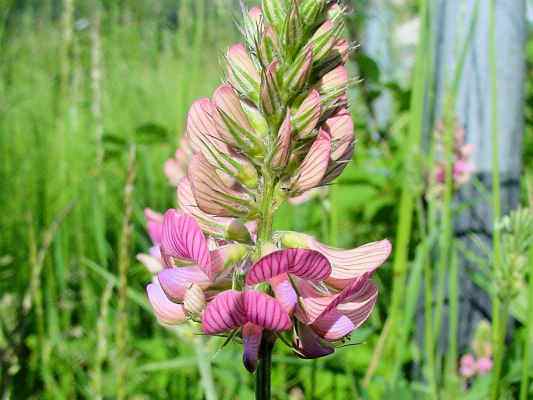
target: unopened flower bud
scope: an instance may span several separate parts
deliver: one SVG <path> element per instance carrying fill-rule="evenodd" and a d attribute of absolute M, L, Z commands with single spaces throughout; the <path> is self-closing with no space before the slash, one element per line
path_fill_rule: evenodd
<path fill-rule="evenodd" d="M 327 1 L 325 0 L 301 0 L 299 5 L 300 11 L 304 24 L 308 26 L 311 26 L 315 24 L 318 17 L 324 9 L 326 5 Z"/>
<path fill-rule="evenodd" d="M 326 20 L 315 32 L 307 44 L 305 50 L 312 49 L 313 53 L 313 58 L 314 62 L 318 62 L 331 50 L 335 43 L 337 38 L 335 35 L 335 26 L 331 20 Z"/>
<path fill-rule="evenodd" d="M 321 98 L 317 90 L 311 90 L 307 97 L 303 101 L 295 112 L 293 119 L 293 127 L 295 132 L 299 139 L 303 139 L 309 137 L 318 123 L 321 113 Z"/>
<path fill-rule="evenodd" d="M 313 52 L 311 48 L 309 48 L 299 56 L 296 59 L 289 69 L 287 74 L 285 78 L 286 86 L 292 93 L 297 93 L 304 87 L 308 80 L 312 68 L 313 60 Z"/>
<path fill-rule="evenodd" d="M 276 170 L 281 170 L 286 166 L 289 159 L 291 143 L 291 137 L 292 133 L 291 124 L 290 112 L 288 112 L 279 130 L 274 154 L 272 159 L 271 166 Z"/>
<path fill-rule="evenodd" d="M 293 2 L 291 8 L 285 21 L 283 27 L 284 48 L 286 56 L 290 57 L 294 51 L 298 49 L 300 43 L 303 37 L 304 31 L 303 21 L 301 19 L 299 12 L 298 5 Z"/>
<path fill-rule="evenodd" d="M 277 74 L 278 72 L 278 62 L 274 60 L 268 67 L 263 75 L 261 80 L 260 97 L 261 110 L 268 116 L 274 115 L 281 109 L 281 99 L 278 78 Z"/>
<path fill-rule="evenodd" d="M 262 0 L 262 8 L 264 16 L 268 23 L 269 23 L 277 29 L 280 29 L 284 22 L 288 11 L 288 0 Z"/>
<path fill-rule="evenodd" d="M 232 46 L 227 52 L 228 68 L 228 77 L 233 86 L 243 94 L 255 102 L 259 99 L 259 94 L 260 76 L 253 62 L 243 44 L 238 43 Z"/>
<path fill-rule="evenodd" d="M 200 286 L 196 284 L 192 284 L 185 292 L 184 301 L 183 305 L 185 310 L 189 315 L 196 316 L 200 315 L 204 308 L 206 303 L 205 296 L 204 292 Z"/>
<path fill-rule="evenodd" d="M 225 238 L 230 241 L 234 241 L 244 243 L 253 243 L 249 230 L 243 222 L 237 219 L 235 219 L 230 222 L 226 228 L 224 235 Z"/>

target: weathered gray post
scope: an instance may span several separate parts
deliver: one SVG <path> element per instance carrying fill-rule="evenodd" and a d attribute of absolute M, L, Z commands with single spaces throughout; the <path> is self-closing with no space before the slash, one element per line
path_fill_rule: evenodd
<path fill-rule="evenodd" d="M 436 48 L 435 55 L 435 115 L 437 119 L 442 115 L 443 102 L 457 64 L 458 57 L 468 32 L 476 2 L 480 1 L 477 22 L 467 54 L 460 84 L 456 107 L 457 120 L 465 129 L 467 142 L 475 145 L 474 159 L 476 176 L 480 183 L 481 191 L 471 183 L 462 189 L 455 200 L 466 206 L 455 219 L 455 231 L 458 238 L 466 247 L 479 253 L 479 246 L 472 242 L 471 235 L 476 235 L 490 247 L 493 223 L 491 213 L 491 200 L 483 192 L 491 193 L 491 101 L 489 55 L 488 50 L 489 0 L 434 0 L 434 20 Z M 521 146 L 523 131 L 523 110 L 525 69 L 526 9 L 525 0 L 495 0 L 496 28 L 497 100 L 500 169 L 502 186 L 502 216 L 517 205 L 521 167 Z M 478 267 L 463 257 L 459 281 L 461 293 L 459 327 L 459 349 L 464 348 L 469 343 L 473 329 L 481 318 L 490 319 L 490 303 L 487 295 L 469 279 L 469 272 Z M 489 269 L 488 263 L 483 268 Z"/>

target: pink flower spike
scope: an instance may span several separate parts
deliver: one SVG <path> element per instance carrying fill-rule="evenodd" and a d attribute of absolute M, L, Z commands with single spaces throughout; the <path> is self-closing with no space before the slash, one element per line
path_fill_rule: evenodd
<path fill-rule="evenodd" d="M 476 362 L 473 355 L 469 353 L 461 357 L 460 362 L 460 368 L 459 370 L 461 375 L 465 378 L 470 378 L 476 374 L 477 373 L 477 369 Z"/>
<path fill-rule="evenodd" d="M 153 244 L 157 245 L 161 243 L 162 229 L 163 219 L 163 215 L 154 211 L 149 208 L 145 208 L 144 212 L 145 218 L 147 222 L 147 230 Z"/>
<path fill-rule="evenodd" d="M 289 329 L 293 326 L 289 316 L 278 301 L 270 296 L 261 292 L 250 290 L 244 292 L 243 295 L 244 307 L 246 315 L 246 320 L 262 327 L 267 330 L 274 331 L 284 331 Z"/>
<path fill-rule="evenodd" d="M 200 229 L 195 219 L 188 215 L 178 213 L 173 208 L 165 212 L 162 233 L 162 253 L 166 258 L 169 256 L 193 261 L 206 274 L 208 278 L 212 280 L 214 276 L 206 238 Z"/>
<path fill-rule="evenodd" d="M 194 267 L 166 268 L 158 273 L 158 280 L 162 289 L 169 298 L 174 301 L 183 301 L 187 288 L 194 283 L 204 289 L 208 288 L 212 282 L 198 267 L 192 266 Z"/>
<path fill-rule="evenodd" d="M 186 319 L 186 315 L 182 305 L 174 303 L 168 299 L 162 289 L 157 284 L 148 284 L 146 289 L 149 301 L 157 318 L 162 324 L 171 325 L 176 325 L 185 321 Z"/>
<path fill-rule="evenodd" d="M 244 325 L 247 321 L 242 293 L 234 290 L 227 290 L 217 295 L 213 300 L 209 302 L 202 315 L 202 329 L 205 334 L 212 335 L 222 333 Z"/>
<path fill-rule="evenodd" d="M 281 274 L 288 273 L 306 280 L 315 281 L 320 281 L 325 279 L 331 274 L 331 266 L 327 258 L 317 251 L 312 250 L 291 248 L 275 251 L 263 257 L 254 264 L 247 274 L 246 279 L 246 285 L 252 285 L 266 281 Z"/>
<path fill-rule="evenodd" d="M 259 355 L 259 350 L 262 337 L 263 328 L 259 326 L 252 323 L 247 323 L 243 326 L 242 333 L 243 343 L 244 347 L 243 358 L 243 362 L 247 370 L 252 373 L 256 370 L 258 357 Z"/>
<path fill-rule="evenodd" d="M 331 147 L 331 136 L 325 130 L 321 130 L 317 138 L 312 145 L 308 153 L 301 164 L 291 182 L 290 188 L 292 196 L 296 196 L 319 185 L 326 172 L 329 163 Z"/>
<path fill-rule="evenodd" d="M 330 354 L 334 352 L 334 348 L 325 342 L 309 327 L 300 323 L 298 331 L 298 335 L 295 340 L 295 347 L 303 358 L 311 359 L 316 358 L 322 357 Z"/>
<path fill-rule="evenodd" d="M 493 366 L 492 358 L 488 357 L 482 357 L 477 360 L 476 366 L 479 373 L 479 374 L 484 375 L 490 372 Z"/>

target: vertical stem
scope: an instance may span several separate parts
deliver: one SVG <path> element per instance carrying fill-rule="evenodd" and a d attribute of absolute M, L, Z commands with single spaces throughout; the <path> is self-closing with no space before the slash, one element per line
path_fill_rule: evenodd
<path fill-rule="evenodd" d="M 499 322 L 496 327 L 494 346 L 495 351 L 494 360 L 494 366 L 492 380 L 491 400 L 497 400 L 500 398 L 500 379 L 502 368 L 504 353 L 505 339 L 507 331 L 507 322 L 509 315 L 509 302 L 505 300 L 503 306 L 499 301 L 499 307 L 498 314 L 500 317 Z"/>
<path fill-rule="evenodd" d="M 432 269 L 429 261 L 425 263 L 424 270 L 424 344 L 426 356 L 427 357 L 426 376 L 430 389 L 430 398 L 434 400 L 438 398 L 435 371 L 434 333 L 433 326 L 432 310 L 433 296 L 432 290 L 433 278 Z"/>
<path fill-rule="evenodd" d="M 202 337 L 199 337 L 195 339 L 194 347 L 201 380 L 201 384 L 203 389 L 206 400 L 217 400 L 218 397 L 214 382 L 211 365 L 208 355 L 206 354 L 205 345 L 206 344 Z"/>
<path fill-rule="evenodd" d="M 449 330 L 447 362 L 447 377 L 448 375 L 447 383 L 450 384 L 455 381 L 456 371 L 456 364 L 458 356 L 457 343 L 458 318 L 459 306 L 458 277 L 458 264 L 457 253 L 452 250 L 451 259 L 451 263 L 449 277 Z"/>
<path fill-rule="evenodd" d="M 256 386 L 255 390 L 256 396 L 256 400 L 271 400 L 271 378 L 272 356 L 274 342 L 269 333 L 264 333 L 263 336 L 260 349 L 260 356 L 256 373 Z"/>
<path fill-rule="evenodd" d="M 492 155 L 492 183 L 493 243 L 493 267 L 495 272 L 499 270 L 501 262 L 501 246 L 499 230 L 494 228 L 496 224 L 500 219 L 501 215 L 500 192 L 499 147 L 498 122 L 497 109 L 497 96 L 496 39 L 495 16 L 495 0 L 490 0 L 489 5 L 489 47 L 488 51 L 489 55 L 490 71 L 490 100 Z M 497 345 L 501 339 L 501 331 L 505 329 L 506 323 L 506 319 L 502 318 L 500 301 L 495 287 L 492 292 L 493 334 L 493 339 L 496 352 L 494 370 L 492 378 L 491 393 L 491 398 L 495 400 L 499 399 L 500 387 L 501 359 L 501 352 Z M 499 352 L 500 357 L 497 357 Z"/>
<path fill-rule="evenodd" d="M 528 305 L 527 309 L 529 310 L 524 340 L 524 344 L 522 368 L 522 374 L 520 392 L 520 400 L 526 400 L 528 396 L 529 386 L 529 375 L 530 371 L 529 364 L 530 352 L 529 348 L 533 345 L 533 246 L 531 246 L 529 252 L 529 269 L 528 294 L 529 292 L 528 301 Z"/>

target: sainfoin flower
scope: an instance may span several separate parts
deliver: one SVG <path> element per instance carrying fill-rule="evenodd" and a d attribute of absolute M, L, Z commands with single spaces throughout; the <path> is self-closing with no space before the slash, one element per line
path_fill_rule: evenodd
<path fill-rule="evenodd" d="M 331 0 L 303 0 L 296 2 L 264 0 L 261 8 L 255 7 L 244 17 L 244 42 L 231 46 L 226 55 L 227 67 L 226 82 L 218 87 L 211 97 L 197 100 L 192 105 L 187 118 L 186 131 L 175 157 L 165 165 L 165 172 L 177 189 L 177 207 L 162 214 L 146 212 L 149 234 L 157 251 L 152 260 L 139 255 L 142 262 L 158 260 L 160 268 L 149 268 L 156 274 L 146 290 L 157 319 L 166 326 L 189 321 L 197 323 L 204 334 L 241 338 L 244 346 L 243 362 L 248 370 L 253 371 L 261 357 L 261 344 L 281 338 L 302 358 L 313 358 L 328 355 L 368 318 L 377 300 L 377 289 L 371 280 L 372 275 L 387 259 L 391 251 L 390 241 L 382 240 L 348 250 L 333 248 L 321 243 L 311 236 L 295 232 L 271 232 L 274 212 L 285 200 L 298 199 L 329 184 L 340 175 L 351 159 L 355 146 L 353 123 L 348 107 L 347 88 L 351 84 L 345 64 L 351 47 L 343 37 L 343 7 Z"/>

